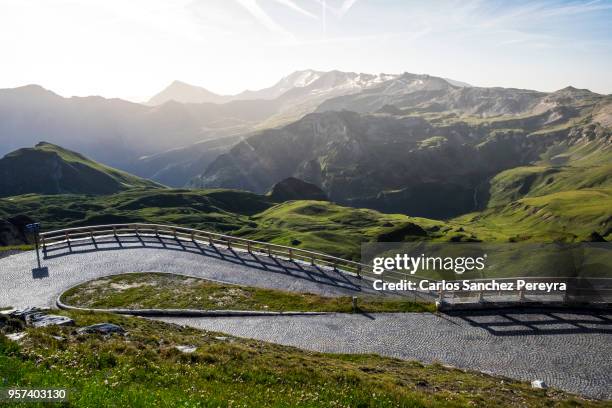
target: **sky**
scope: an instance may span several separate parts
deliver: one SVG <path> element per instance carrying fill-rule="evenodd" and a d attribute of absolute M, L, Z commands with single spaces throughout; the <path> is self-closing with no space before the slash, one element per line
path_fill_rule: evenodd
<path fill-rule="evenodd" d="M 97 95 L 144 101 L 176 79 L 206 88 L 221 95 L 270 86 L 284 76 L 299 69 L 333 70 L 375 73 L 422 73 L 450 78 L 479 86 L 502 86 L 552 91 L 570 85 L 608 94 L 612 91 L 612 0 L 578 1 L 393 0 L 0 0 L 0 89 L 35 83 L 64 96 Z"/>

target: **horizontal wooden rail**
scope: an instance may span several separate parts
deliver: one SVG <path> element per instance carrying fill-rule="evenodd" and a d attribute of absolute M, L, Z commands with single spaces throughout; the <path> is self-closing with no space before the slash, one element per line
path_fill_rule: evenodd
<path fill-rule="evenodd" d="M 375 274 L 371 265 L 345 259 L 318 252 L 288 246 L 253 240 L 212 232 L 170 225 L 135 223 L 128 224 L 114 224 L 78 227 L 40 233 L 42 249 L 45 256 L 56 246 L 60 245 L 69 247 L 82 241 L 94 240 L 106 237 L 133 236 L 149 236 L 204 243 L 210 245 L 217 245 L 230 249 L 245 250 L 250 253 L 258 253 L 328 268 L 372 280 L 381 280 L 385 282 L 414 281 L 418 282 L 426 280 L 436 284 L 437 280 L 394 270 L 387 270 L 382 274 Z M 608 302 L 612 297 L 612 279 L 608 278 L 539 277 L 468 279 L 472 282 L 489 282 L 493 280 L 501 283 L 521 279 L 531 282 L 555 282 L 586 281 L 586 285 L 581 284 L 572 288 L 574 292 L 598 294 L 600 299 L 605 298 Z M 447 290 L 429 290 L 425 291 L 441 300 L 473 296 L 478 296 L 479 300 L 494 299 L 502 296 L 515 295 L 517 301 L 523 301 L 525 292 L 488 291 L 466 292 Z M 555 299 L 555 294 L 532 290 L 528 294 Z M 457 274 L 456 279 L 461 280 L 461 276 Z M 592 289 L 595 285 L 599 289 Z"/>
<path fill-rule="evenodd" d="M 56 245 L 70 245 L 81 240 L 93 239 L 111 236 L 149 236 L 168 237 L 177 239 L 203 242 L 209 244 L 245 250 L 249 252 L 259 252 L 271 256 L 281 257 L 291 260 L 301 261 L 315 265 L 324 266 L 343 271 L 352 273 L 359 277 L 365 276 L 376 277 L 369 265 L 313 251 L 292 247 L 253 240 L 207 231 L 168 225 L 136 223 L 132 224 L 113 224 L 71 228 L 41 233 L 41 245 L 45 254 Z"/>

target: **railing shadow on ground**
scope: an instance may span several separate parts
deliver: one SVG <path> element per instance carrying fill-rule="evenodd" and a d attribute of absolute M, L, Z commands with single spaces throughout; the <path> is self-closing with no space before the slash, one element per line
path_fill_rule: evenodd
<path fill-rule="evenodd" d="M 368 282 L 331 268 L 322 268 L 317 265 L 310 265 L 293 260 L 280 259 L 274 256 L 269 256 L 265 254 L 225 248 L 219 245 L 212 245 L 194 240 L 190 241 L 177 238 L 139 235 L 135 236 L 116 236 L 91 238 L 68 242 L 48 248 L 43 255 L 44 259 L 50 259 L 77 254 L 105 251 L 115 251 L 125 249 L 163 249 L 191 253 L 213 258 L 252 268 L 290 276 L 299 279 L 307 280 L 319 284 L 343 289 L 349 292 L 361 293 L 368 286 Z"/>
<path fill-rule="evenodd" d="M 576 309 L 550 308 L 533 309 L 521 308 L 514 308 L 502 310 L 455 311 L 444 312 L 447 316 L 460 319 L 472 326 L 481 328 L 496 336 L 558 335 L 563 334 L 612 334 L 612 312 L 587 309 L 580 310 Z"/>

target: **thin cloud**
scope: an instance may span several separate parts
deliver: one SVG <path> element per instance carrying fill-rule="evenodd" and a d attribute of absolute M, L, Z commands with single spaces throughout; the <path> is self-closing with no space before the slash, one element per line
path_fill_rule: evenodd
<path fill-rule="evenodd" d="M 256 0 L 237 0 L 238 4 L 245 8 L 257 21 L 270 31 L 278 33 L 288 37 L 293 38 L 293 35 L 287 31 L 281 26 L 274 21 L 263 9 L 258 5 Z"/>
<path fill-rule="evenodd" d="M 539 16 L 541 17 L 564 16 L 572 16 L 578 14 L 590 13 L 599 11 L 612 9 L 612 4 L 608 3 L 603 3 L 600 1 L 592 1 L 587 3 L 581 3 L 561 4 L 548 8 L 543 8 Z"/>
<path fill-rule="evenodd" d="M 532 3 L 516 7 L 509 7 L 506 12 L 502 13 L 496 12 L 494 17 L 483 22 L 483 26 L 488 27 L 501 26 L 518 22 L 524 22 L 527 20 L 537 20 L 548 19 L 554 17 L 569 17 L 581 14 L 593 13 L 608 10 L 612 10 L 612 3 L 604 3 L 597 0 L 585 3 L 581 2 L 565 3 L 558 2 L 540 3 Z"/>
<path fill-rule="evenodd" d="M 294 2 L 290 0 L 275 0 L 276 2 L 289 8 L 307 17 L 317 20 L 319 19 L 317 16 L 304 9 L 300 7 Z"/>

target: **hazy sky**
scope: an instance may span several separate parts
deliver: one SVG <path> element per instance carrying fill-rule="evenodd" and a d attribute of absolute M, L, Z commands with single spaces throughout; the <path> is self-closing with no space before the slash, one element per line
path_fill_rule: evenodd
<path fill-rule="evenodd" d="M 443 76 L 483 86 L 521 87 L 549 91 L 570 85 L 612 94 L 612 1 L 515 1 L 303 0 L 0 0 L 0 88 L 36 83 L 63 95 L 98 95 L 143 101 L 175 79 L 202 86 L 219 93 L 236 93 L 246 88 L 256 89 L 271 85 L 281 77 L 297 69 L 340 70 L 377 73 L 413 72 Z"/>

